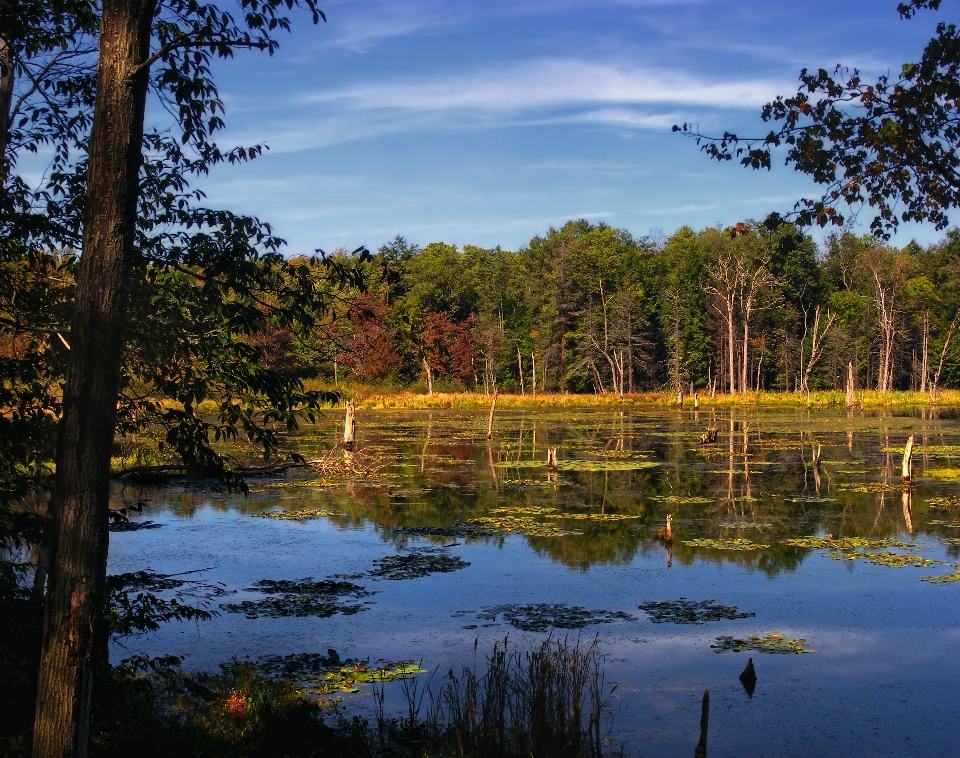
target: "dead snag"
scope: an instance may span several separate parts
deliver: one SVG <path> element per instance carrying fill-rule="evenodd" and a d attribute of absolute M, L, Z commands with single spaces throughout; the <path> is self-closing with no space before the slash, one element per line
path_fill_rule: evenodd
<path fill-rule="evenodd" d="M 698 444 L 711 444 L 716 442 L 718 431 L 716 427 L 709 427 L 698 439 Z"/>
<path fill-rule="evenodd" d="M 906 442 L 902 464 L 902 469 L 901 482 L 906 483 L 910 483 L 912 478 L 912 453 L 914 441 L 914 437 L 912 434 Z"/>
<path fill-rule="evenodd" d="M 822 460 L 822 449 L 821 445 L 817 444 L 818 445 L 812 445 L 813 465 L 819 468 Z"/>
<path fill-rule="evenodd" d="M 709 689 L 706 688 L 703 695 L 701 710 L 700 733 L 700 738 L 695 750 L 695 758 L 706 758 L 707 752 L 707 742 L 709 711 Z"/>
<path fill-rule="evenodd" d="M 695 391 L 693 395 L 694 403 L 694 408 L 697 409 L 699 408 L 699 397 L 698 392 Z"/>
<path fill-rule="evenodd" d="M 354 451 L 356 426 L 355 417 L 355 405 L 353 400 L 349 400 L 347 407 L 343 435 L 343 445 L 345 450 L 350 452 Z"/>
<path fill-rule="evenodd" d="M 846 406 L 847 410 L 852 410 L 855 403 L 854 378 L 854 371 L 852 362 L 848 362 L 848 370 L 846 392 Z"/>
<path fill-rule="evenodd" d="M 488 419 L 488 425 L 486 437 L 488 440 L 492 438 L 493 423 L 495 410 L 497 399 L 498 392 L 495 389 L 493 396 Z"/>
<path fill-rule="evenodd" d="M 555 470 L 558 468 L 557 457 L 557 448 L 548 448 L 547 453 L 547 465 L 549 469 Z"/>

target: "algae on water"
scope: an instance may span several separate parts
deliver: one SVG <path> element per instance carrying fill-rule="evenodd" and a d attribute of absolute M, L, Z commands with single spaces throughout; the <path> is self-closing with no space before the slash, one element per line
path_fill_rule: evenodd
<path fill-rule="evenodd" d="M 777 632 L 761 636 L 749 634 L 746 638 L 735 638 L 731 636 L 719 636 L 716 643 L 710 646 L 718 653 L 730 651 L 735 652 L 751 651 L 770 654 L 792 654 L 815 653 L 815 649 L 806 647 L 805 638 L 793 639 Z"/>
<path fill-rule="evenodd" d="M 638 607 L 647 614 L 650 621 L 654 623 L 701 624 L 722 619 L 734 619 L 752 617 L 756 616 L 754 612 L 739 612 L 736 606 L 715 603 L 712 599 L 697 602 L 681 598 L 676 601 L 651 601 L 642 604 Z"/>
<path fill-rule="evenodd" d="M 265 617 L 273 618 L 314 616 L 322 618 L 337 614 L 351 615 L 366 609 L 363 605 L 350 603 L 340 599 L 347 597 L 357 599 L 373 594 L 362 586 L 346 581 L 330 579 L 315 581 L 308 577 L 298 581 L 292 580 L 260 580 L 246 590 L 266 593 L 264 598 L 224 604 L 220 607 L 230 612 L 243 613 L 250 619 Z"/>

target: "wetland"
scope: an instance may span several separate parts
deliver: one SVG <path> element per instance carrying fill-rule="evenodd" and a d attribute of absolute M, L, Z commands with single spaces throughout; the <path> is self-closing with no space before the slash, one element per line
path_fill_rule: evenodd
<path fill-rule="evenodd" d="M 155 632 L 114 642 L 110 657 L 117 662 L 134 652 L 183 656 L 185 666 L 207 670 L 236 657 L 269 672 L 300 677 L 304 691 L 365 714 L 404 710 L 403 682 L 436 689 L 441 674 L 471 666 L 505 636 L 514 650 L 537 650 L 549 637 L 597 643 L 614 721 L 611 736 L 631 756 L 691 755 L 699 742 L 702 691 L 710 688 L 709 755 L 950 755 L 960 741 L 960 553 L 953 510 L 959 502 L 960 417 L 948 409 L 720 408 L 507 408 L 497 412 L 491 441 L 486 439 L 487 413 L 479 410 L 360 410 L 356 453 L 335 449 L 342 412 L 330 410 L 318 425 L 291 434 L 284 442 L 307 459 L 355 456 L 348 465 L 296 470 L 251 481 L 249 495 L 233 494 L 185 480 L 147 487 L 117 481 L 111 508 L 148 503 L 126 529 L 110 532 L 110 574 L 181 576 L 217 589 L 204 597 L 210 620 L 164 625 Z M 912 485 L 900 483 L 900 456 L 909 435 L 915 438 Z M 758 682 L 749 688 L 737 678 L 752 655 Z M 183 592 L 182 581 L 156 585 L 157 594 Z M 710 427 L 720 430 L 715 443 L 698 443 Z M 557 448 L 557 468 L 547 467 L 547 448 Z"/>

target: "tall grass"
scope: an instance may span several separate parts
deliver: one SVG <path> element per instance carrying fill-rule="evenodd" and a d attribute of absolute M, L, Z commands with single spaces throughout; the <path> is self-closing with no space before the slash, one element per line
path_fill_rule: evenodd
<path fill-rule="evenodd" d="M 510 649 L 506 640 L 495 645 L 483 666 L 465 667 L 459 675 L 451 669 L 442 682 L 424 718 L 419 717 L 425 691 L 409 680 L 404 687 L 409 711 L 407 719 L 393 723 L 387 730 L 399 743 L 418 744 L 421 755 L 442 758 L 601 758 L 612 753 L 623 754 L 611 748 L 609 733 L 613 718 L 611 699 L 615 687 L 604 693 L 604 677 L 596 640 L 587 645 L 550 638 L 529 653 Z M 384 722 L 380 717 L 381 737 L 384 733 Z"/>

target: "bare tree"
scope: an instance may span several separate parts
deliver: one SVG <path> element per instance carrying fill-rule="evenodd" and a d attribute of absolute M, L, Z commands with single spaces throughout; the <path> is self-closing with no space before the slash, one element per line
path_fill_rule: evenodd
<path fill-rule="evenodd" d="M 895 288 L 891 285 L 889 290 L 885 289 L 875 268 L 873 272 L 876 284 L 875 297 L 875 304 L 877 308 L 880 331 L 880 348 L 879 371 L 877 383 L 877 389 L 882 392 L 892 391 L 894 370 L 893 361 L 893 355 L 895 335 L 895 312 L 894 308 Z"/>
<path fill-rule="evenodd" d="M 811 352 L 810 357 L 805 366 L 800 388 L 802 392 L 809 393 L 809 382 L 812 372 L 822 355 L 827 335 L 835 321 L 835 316 L 828 310 L 826 314 L 826 325 L 820 330 L 820 308 L 818 304 L 815 309 L 813 328 L 811 338 Z M 804 334 L 803 341 L 805 342 L 807 334 L 808 313 L 805 308 L 804 317 Z M 803 352 L 801 348 L 801 362 L 803 359 Z"/>

